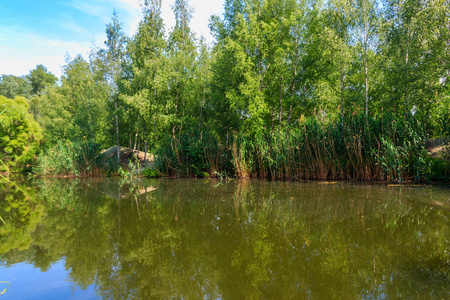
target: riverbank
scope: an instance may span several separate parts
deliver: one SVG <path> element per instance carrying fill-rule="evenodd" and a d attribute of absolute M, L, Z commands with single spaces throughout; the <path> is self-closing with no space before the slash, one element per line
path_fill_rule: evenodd
<path fill-rule="evenodd" d="M 154 159 L 152 155 L 123 147 L 119 147 L 119 155 L 120 159 L 117 158 L 117 146 L 113 146 L 107 149 L 101 149 L 99 145 L 93 142 L 86 140 L 80 143 L 60 142 L 40 155 L 37 160 L 37 165 L 32 169 L 32 173 L 36 176 L 49 177 L 91 177 L 114 176 L 132 174 L 138 174 L 148 167 L 152 165 Z"/>
<path fill-rule="evenodd" d="M 343 120 L 322 121 L 316 118 L 299 119 L 298 124 L 275 131 L 268 130 L 251 135 L 235 132 L 224 135 L 212 130 L 185 130 L 178 134 L 168 135 L 159 148 L 151 154 L 122 147 L 119 148 L 120 161 L 117 157 L 117 146 L 102 150 L 99 145 L 86 140 L 80 143 L 59 143 L 38 157 L 37 167 L 32 170 L 34 174 L 40 176 L 72 176 L 91 177 L 124 175 L 180 178 L 189 177 L 246 178 L 263 178 L 287 180 L 346 180 L 392 182 L 398 183 L 407 182 L 450 181 L 450 151 L 447 138 L 429 139 L 426 132 L 418 121 L 412 118 L 406 120 L 386 116 L 378 118 L 368 118 L 363 115 L 355 115 Z"/>
<path fill-rule="evenodd" d="M 445 145 L 435 145 L 442 150 L 437 156 L 431 153 L 437 148 L 426 148 L 427 134 L 418 121 L 414 119 L 403 120 L 387 116 L 378 118 L 367 118 L 362 115 L 355 115 L 344 120 L 338 119 L 326 122 L 313 118 L 301 119 L 297 125 L 275 131 L 269 130 L 253 135 L 238 133 L 231 134 L 225 139 L 213 131 L 190 130 L 177 136 L 169 136 L 158 153 L 155 165 L 162 174 L 178 177 L 207 177 L 211 176 L 224 177 L 285 179 L 292 180 L 346 180 L 404 182 L 419 182 L 433 180 L 449 181 L 450 177 L 450 153 Z"/>

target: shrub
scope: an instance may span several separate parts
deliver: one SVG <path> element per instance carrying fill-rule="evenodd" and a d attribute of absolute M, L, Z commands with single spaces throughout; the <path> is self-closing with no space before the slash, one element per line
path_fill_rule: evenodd
<path fill-rule="evenodd" d="M 234 134 L 231 142 L 226 144 L 219 142 L 224 139 L 209 131 L 200 132 L 196 130 L 182 132 L 179 136 L 168 136 L 158 154 L 156 162 L 157 170 L 163 174 L 179 176 L 201 176 L 205 173 L 212 174 L 228 174 L 240 177 L 253 177 L 289 179 L 344 179 L 401 181 L 412 180 L 426 180 L 431 171 L 424 145 L 426 135 L 420 123 L 415 119 L 397 119 L 393 116 L 384 116 L 380 118 L 368 118 L 363 114 L 350 116 L 343 121 L 338 118 L 322 122 L 314 117 L 301 120 L 280 132 L 266 131 L 256 135 Z"/>
<path fill-rule="evenodd" d="M 230 157 L 230 151 L 223 146 L 219 141 L 218 136 L 211 132 L 207 131 L 190 130 L 182 133 L 178 136 L 166 136 L 162 146 L 157 152 L 155 163 L 155 169 L 163 174 L 174 176 L 181 176 L 194 177 L 192 176 L 204 177 L 205 173 L 213 175 L 216 172 L 221 172 L 225 170 L 231 171 L 232 167 Z"/>
<path fill-rule="evenodd" d="M 39 155 L 37 165 L 33 170 L 34 173 L 40 175 L 82 175 L 86 176 L 99 175 L 101 166 L 100 147 L 96 142 L 86 141 L 73 143 L 60 141 L 54 146 L 47 151 Z"/>
<path fill-rule="evenodd" d="M 154 178 L 161 177 L 161 175 L 158 171 L 148 168 L 149 169 L 145 169 L 142 173 L 142 175 L 144 175 L 146 177 L 150 178 Z"/>
<path fill-rule="evenodd" d="M 24 97 L 17 97 L 13 100 L 0 96 L 0 157 L 12 171 L 19 171 L 27 169 L 29 165 L 33 164 L 37 153 L 38 153 L 40 141 L 42 137 L 42 130 L 38 123 L 34 120 L 32 116 L 28 111 L 29 107 Z"/>

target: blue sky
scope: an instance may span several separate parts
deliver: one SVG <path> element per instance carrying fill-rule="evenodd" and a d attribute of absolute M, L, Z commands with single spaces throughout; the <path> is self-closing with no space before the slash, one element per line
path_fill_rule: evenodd
<path fill-rule="evenodd" d="M 140 0 L 0 0 L 0 74 L 26 75 L 39 64 L 43 64 L 51 72 L 59 77 L 61 73 L 61 66 L 65 64 L 65 57 L 67 52 L 72 58 L 79 54 L 83 55 L 86 59 L 92 46 L 103 47 L 103 43 L 106 38 L 105 31 L 105 25 L 111 21 L 112 13 L 114 9 L 118 12 L 120 21 L 123 23 L 125 32 L 128 36 L 132 36 L 135 32 L 141 16 Z M 209 43 L 213 40 L 208 30 L 208 19 L 213 14 L 223 14 L 223 0 L 189 0 L 195 11 L 191 23 L 191 28 L 198 36 L 203 35 Z M 174 25 L 174 19 L 171 7 L 175 0 L 162 0 L 162 13 L 166 26 L 166 31 Z"/>

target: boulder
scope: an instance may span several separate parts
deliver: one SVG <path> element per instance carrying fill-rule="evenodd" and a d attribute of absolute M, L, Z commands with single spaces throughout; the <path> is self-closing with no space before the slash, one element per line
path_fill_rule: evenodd
<path fill-rule="evenodd" d="M 142 166 L 152 164 L 154 160 L 154 156 L 148 153 L 147 153 L 146 157 L 144 152 L 140 151 L 132 150 L 128 148 L 124 147 L 119 147 L 120 165 L 124 167 L 127 167 L 130 161 L 135 163 L 135 158 L 137 158 Z M 103 159 L 105 163 L 110 160 L 116 159 L 117 153 L 117 146 L 113 146 L 105 150 L 102 150 L 101 153 L 103 155 Z"/>

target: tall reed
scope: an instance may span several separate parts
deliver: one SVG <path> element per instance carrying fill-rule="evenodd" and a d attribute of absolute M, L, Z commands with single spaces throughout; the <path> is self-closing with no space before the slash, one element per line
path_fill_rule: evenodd
<path fill-rule="evenodd" d="M 388 116 L 380 118 L 368 118 L 362 114 L 349 116 L 342 122 L 339 118 L 321 122 L 316 118 L 302 118 L 293 125 L 276 133 L 269 131 L 256 135 L 234 134 L 229 147 L 224 146 L 220 137 L 210 131 L 187 131 L 178 136 L 168 136 L 166 142 L 158 154 L 157 162 L 161 173 L 172 176 L 198 176 L 205 173 L 224 172 L 239 177 L 253 177 L 287 179 L 347 179 L 400 181 L 416 179 L 421 180 L 426 177 L 429 168 L 425 158 L 426 154 L 424 143 L 426 135 L 418 121 L 412 118 L 406 120 Z"/>
<path fill-rule="evenodd" d="M 99 144 L 87 140 L 80 142 L 65 142 L 59 141 L 56 145 L 40 155 L 38 158 L 37 165 L 33 170 L 34 173 L 38 175 L 62 175 L 85 176 L 97 176 L 102 173 L 100 149 Z"/>
<path fill-rule="evenodd" d="M 171 176 L 213 176 L 218 173 L 226 171 L 230 172 L 232 170 L 230 162 L 231 157 L 231 153 L 224 145 L 220 143 L 218 137 L 211 131 L 201 131 L 194 129 L 183 133 L 177 136 L 167 136 L 161 148 L 156 152 L 155 167 L 162 173 Z"/>

